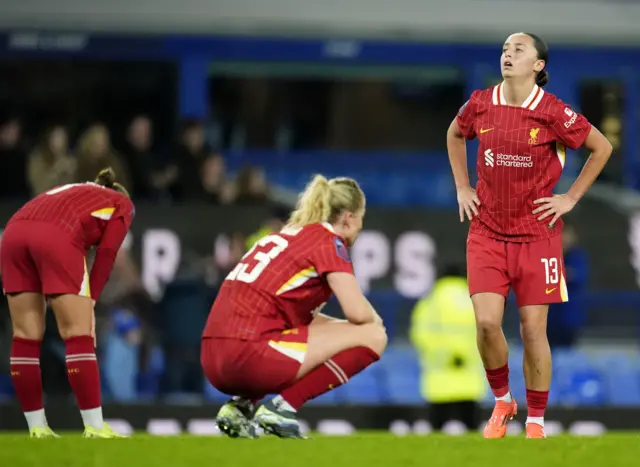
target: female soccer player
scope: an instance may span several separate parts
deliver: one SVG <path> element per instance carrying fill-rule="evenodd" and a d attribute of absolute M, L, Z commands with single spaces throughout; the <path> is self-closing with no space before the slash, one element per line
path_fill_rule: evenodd
<path fill-rule="evenodd" d="M 66 348 L 66 362 L 69 381 L 77 401 L 85 428 L 84 436 L 91 438 L 119 438 L 103 421 L 101 403 L 99 371 L 95 351 L 95 326 L 94 305 L 109 277 L 117 252 L 125 237 L 134 214 L 134 207 L 125 189 L 115 181 L 114 172 L 109 168 L 100 172 L 94 183 L 85 183 L 64 185 L 43 193 L 26 204 L 10 219 L 4 231 L 0 259 L 4 291 L 7 296 L 13 328 L 10 370 L 14 387 L 29 427 L 31 438 L 57 437 L 48 425 L 43 406 L 43 395 L 39 362 L 41 341 L 44 336 L 46 300 L 50 303 Z M 90 272 L 87 267 L 87 250 L 96 246 L 94 262 Z"/>
<path fill-rule="evenodd" d="M 220 430 L 232 437 L 255 437 L 255 423 L 268 433 L 283 437 L 302 437 L 295 413 L 307 401 L 341 385 L 379 359 L 387 344 L 387 336 L 381 320 L 361 291 L 355 278 L 347 246 L 352 245 L 361 229 L 365 210 L 365 197 L 357 182 L 347 178 L 326 179 L 318 174 L 299 198 L 298 206 L 283 230 L 260 239 L 226 278 L 212 307 L 203 335 L 201 359 L 205 374 L 214 387 L 235 397 L 220 410 L 217 419 Z M 348 320 L 336 320 L 320 313 L 332 294 L 336 296 Z M 258 408 L 252 421 L 253 405 L 267 394 L 280 394 Z"/>
<path fill-rule="evenodd" d="M 564 277 L 561 236 L 562 224 L 561 216 L 572 210 L 601 172 L 613 150 L 606 138 L 583 117 L 554 96 L 542 89 L 547 82 L 548 47 L 537 35 L 517 32 L 505 41 L 500 62 L 503 82 L 489 89 L 474 92 L 452 123 L 447 134 L 449 157 L 456 185 L 461 223 L 466 215 L 471 222 L 467 245 L 468 281 L 476 316 L 478 348 L 486 369 L 487 378 L 496 399 L 495 409 L 484 431 L 485 438 L 505 437 L 507 421 L 516 414 L 517 407 L 509 392 L 507 344 L 501 327 L 508 290 L 513 287 L 520 312 L 521 334 L 524 346 L 524 372 L 526 381 L 528 413 L 526 432 L 528 438 L 544 438 L 544 418 L 551 378 L 551 355 L 546 333 L 548 304 L 568 301 Z M 560 178 L 565 161 L 565 147 L 576 149 L 583 145 L 592 153 L 580 175 L 566 194 L 554 195 L 552 190 Z M 477 166 L 479 180 L 475 191 L 470 185 L 467 167 L 465 139 L 479 139 Z"/>

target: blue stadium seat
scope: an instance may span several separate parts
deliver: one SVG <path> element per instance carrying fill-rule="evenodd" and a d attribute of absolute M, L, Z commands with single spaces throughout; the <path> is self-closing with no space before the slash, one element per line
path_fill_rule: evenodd
<path fill-rule="evenodd" d="M 593 364 L 584 352 L 576 350 L 563 350 L 553 352 L 553 371 L 559 385 L 567 385 L 571 384 L 571 378 L 574 372 L 580 370 L 589 370 L 594 368 Z"/>
<path fill-rule="evenodd" d="M 386 396 L 393 403 L 424 403 L 420 393 L 420 385 L 421 371 L 417 357 L 413 348 L 406 346 L 400 347 L 389 347 L 381 359 L 378 368 L 381 374 L 379 380 L 385 384 Z"/>
<path fill-rule="evenodd" d="M 387 388 L 390 399 L 392 403 L 401 404 L 424 404 L 425 402 L 420 393 L 420 381 L 419 374 L 403 373 L 399 373 L 387 376 Z"/>
<path fill-rule="evenodd" d="M 600 406 L 606 404 L 608 400 L 608 390 L 605 379 L 600 371 L 592 369 L 579 369 L 571 370 L 567 368 L 563 379 L 564 383 L 557 385 L 557 390 L 552 392 L 559 393 L 561 403 L 567 405 Z"/>
<path fill-rule="evenodd" d="M 508 362 L 510 370 L 511 371 L 518 367 L 522 367 L 523 357 L 523 348 L 520 346 L 510 346 L 509 351 Z"/>
<path fill-rule="evenodd" d="M 408 346 L 390 346 L 382 356 L 378 364 L 383 367 L 402 368 L 410 368 L 419 371 L 419 362 L 414 349 Z"/>
<path fill-rule="evenodd" d="M 335 391 L 330 391 L 309 402 L 309 404 L 317 404 L 322 405 L 324 404 L 329 405 L 338 404 L 341 402 L 337 396 Z"/>
<path fill-rule="evenodd" d="M 204 395 L 205 399 L 213 402 L 224 403 L 231 397 L 219 391 L 215 388 L 207 381 L 205 379 L 204 386 Z"/>
<path fill-rule="evenodd" d="M 619 371 L 615 369 L 606 374 L 606 384 L 610 398 L 610 402 L 615 405 L 625 406 L 640 405 L 640 373 L 636 371 L 634 372 Z"/>
<path fill-rule="evenodd" d="M 640 370 L 640 361 L 636 355 L 632 355 L 627 352 L 617 351 L 605 351 L 605 352 L 594 354 L 591 359 L 594 367 L 604 372 L 613 371 L 635 371 Z"/>
<path fill-rule="evenodd" d="M 137 384 L 138 394 L 143 398 L 152 398 L 158 395 L 159 392 L 160 382 L 165 369 L 165 356 L 160 346 L 154 346 L 151 350 L 149 356 L 149 361 L 146 370 L 139 372 Z"/>
<path fill-rule="evenodd" d="M 515 399 L 521 403 L 526 400 L 526 387 L 524 378 L 524 374 L 522 368 L 522 363 L 520 360 L 520 363 L 516 363 L 513 365 L 510 364 L 510 373 L 509 378 L 510 384 L 510 388 L 512 395 Z"/>
<path fill-rule="evenodd" d="M 349 399 L 347 387 L 349 385 L 342 385 L 329 392 L 332 395 L 328 397 L 333 397 L 336 404 L 343 404 L 348 403 Z"/>
<path fill-rule="evenodd" d="M 390 339 L 396 336 L 397 328 L 398 310 L 401 298 L 396 294 L 383 294 L 379 295 L 370 295 L 369 298 L 371 300 L 372 306 L 376 309 L 380 316 L 384 321 L 388 336 L 390 336 Z M 390 351 L 390 346 L 382 357 L 385 360 L 387 357 L 386 353 Z"/>
<path fill-rule="evenodd" d="M 345 391 L 348 403 L 361 404 L 378 404 L 384 401 L 382 385 L 383 375 L 374 368 L 369 368 L 352 378 L 345 387 Z"/>

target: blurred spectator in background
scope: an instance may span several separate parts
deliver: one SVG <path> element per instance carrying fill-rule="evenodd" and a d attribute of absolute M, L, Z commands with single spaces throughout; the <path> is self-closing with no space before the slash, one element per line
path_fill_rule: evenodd
<path fill-rule="evenodd" d="M 222 279 L 235 267 L 247 250 L 245 242 L 246 242 L 245 236 L 240 232 L 233 232 L 230 236 L 222 235 L 217 238 L 215 244 L 213 263 L 218 274 L 218 282 L 222 282 Z"/>
<path fill-rule="evenodd" d="M 421 387 L 422 395 L 430 405 L 430 422 L 434 430 L 441 430 L 446 422 L 456 420 L 464 423 L 468 430 L 476 430 L 479 423 L 479 404 L 486 392 L 483 366 L 476 345 L 476 331 L 474 311 L 470 297 L 464 264 L 456 264 L 447 265 L 427 296 L 418 301 L 412 313 L 410 332 L 410 338 L 416 349 L 422 367 L 422 380 Z"/>
<path fill-rule="evenodd" d="M 246 252 L 245 244 L 246 238 L 244 234 L 240 232 L 234 232 L 229 235 L 223 234 L 217 236 L 214 245 L 213 257 L 207 258 L 207 263 L 205 275 L 205 281 L 207 285 L 213 288 L 217 288 L 225 278 L 238 263 Z"/>
<path fill-rule="evenodd" d="M 268 186 L 265 174 L 263 168 L 252 166 L 245 166 L 239 171 L 236 182 L 236 192 L 234 198 L 234 203 L 238 205 L 263 205 L 268 203 Z"/>
<path fill-rule="evenodd" d="M 162 187 L 162 183 L 157 183 L 156 178 L 159 165 L 159 156 L 155 150 L 154 145 L 153 125 L 150 119 L 144 115 L 137 115 L 131 122 L 128 128 L 126 138 L 121 151 L 128 168 L 131 179 L 131 186 L 126 186 L 134 199 L 148 199 L 154 197 Z"/>
<path fill-rule="evenodd" d="M 20 122 L 17 118 L 11 118 L 0 124 L 0 196 L 25 199 L 29 197 L 30 192 L 27 180 L 27 163 L 26 152 L 22 138 L 22 126 Z"/>
<path fill-rule="evenodd" d="M 128 189 L 131 183 L 130 176 L 121 159 L 111 145 L 109 131 L 104 125 L 99 123 L 93 125 L 86 130 L 79 139 L 76 158 L 77 164 L 76 181 L 81 182 L 85 182 L 94 179 L 97 173 L 105 167 L 112 167 L 115 172 L 117 181 Z"/>
<path fill-rule="evenodd" d="M 116 256 L 112 273 L 101 296 L 100 303 L 105 305 L 112 306 L 123 303 L 133 295 L 138 294 L 146 294 L 142 281 L 138 265 L 133 256 L 132 249 L 132 237 L 130 232 L 126 237 Z"/>
<path fill-rule="evenodd" d="M 586 310 L 585 295 L 587 291 L 589 274 L 589 263 L 586 251 L 580 246 L 575 226 L 565 220 L 563 231 L 564 271 L 569 301 L 564 303 L 552 304 L 549 311 L 547 322 L 549 342 L 552 349 L 569 348 L 574 345 L 586 320 Z"/>
<path fill-rule="evenodd" d="M 105 361 L 105 381 L 112 397 L 119 401 L 129 401 L 137 395 L 137 379 L 147 366 L 149 342 L 152 328 L 150 324 L 155 318 L 153 311 L 155 307 L 145 290 L 141 278 L 139 269 L 131 250 L 133 237 L 129 234 L 118 251 L 111 276 L 101 296 L 97 317 L 98 329 L 107 331 L 101 338 L 101 347 Z M 143 337 L 146 345 L 142 345 Z"/>
<path fill-rule="evenodd" d="M 104 338 L 105 343 L 101 361 L 103 368 L 103 372 L 110 394 L 114 400 L 121 402 L 130 402 L 135 400 L 138 394 L 137 389 L 137 381 L 140 370 L 140 353 L 142 338 L 142 329 L 140 320 L 134 312 L 125 308 L 114 308 L 111 312 L 111 326 Z"/>
<path fill-rule="evenodd" d="M 205 324 L 210 304 L 208 300 L 213 299 L 216 293 L 205 281 L 195 278 L 185 278 L 175 280 L 167 285 L 158 309 L 159 327 L 163 330 L 162 339 L 162 344 L 166 361 L 166 369 L 163 375 L 163 392 L 169 394 L 199 394 L 202 390 L 204 381 L 200 361 L 200 347 L 202 330 Z"/>
<path fill-rule="evenodd" d="M 219 155 L 215 155 L 206 158 L 203 164 L 202 172 L 202 182 L 204 190 L 204 199 L 212 203 L 221 204 L 228 204 L 233 201 L 235 194 L 235 186 L 226 179 L 226 167 L 223 157 Z"/>
<path fill-rule="evenodd" d="M 190 119 L 182 122 L 179 142 L 173 153 L 170 164 L 165 171 L 163 182 L 166 182 L 172 197 L 178 200 L 206 200 L 209 196 L 204 184 L 204 167 L 209 159 L 216 156 L 206 142 L 203 124 L 197 120 Z"/>
<path fill-rule="evenodd" d="M 28 177 L 32 196 L 36 196 L 56 186 L 72 183 L 76 180 L 76 160 L 70 156 L 67 129 L 61 125 L 54 125 L 45 130 L 38 145 L 29 156 L 28 163 Z"/>

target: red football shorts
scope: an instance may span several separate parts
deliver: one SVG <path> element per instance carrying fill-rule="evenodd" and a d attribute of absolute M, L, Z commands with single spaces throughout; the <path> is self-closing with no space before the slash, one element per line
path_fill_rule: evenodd
<path fill-rule="evenodd" d="M 257 341 L 221 338 L 202 338 L 201 361 L 205 375 L 214 387 L 224 393 L 258 400 L 268 394 L 277 394 L 294 383 L 307 351 L 308 327 L 301 327 L 274 334 Z"/>
<path fill-rule="evenodd" d="M 511 287 L 514 291 L 518 306 L 558 303 L 569 301 L 564 274 L 562 239 L 561 234 L 551 238 L 527 243 L 507 242 L 476 234 L 469 234 L 467 241 L 467 264 L 470 295 L 486 292 L 496 293 L 507 297 Z"/>
<path fill-rule="evenodd" d="M 84 250 L 73 243 L 67 233 L 48 223 L 36 221 L 19 221 L 10 223 L 4 231 L 0 248 L 0 264 L 4 293 L 37 292 L 47 295 L 72 294 L 90 297 L 89 279 Z"/>

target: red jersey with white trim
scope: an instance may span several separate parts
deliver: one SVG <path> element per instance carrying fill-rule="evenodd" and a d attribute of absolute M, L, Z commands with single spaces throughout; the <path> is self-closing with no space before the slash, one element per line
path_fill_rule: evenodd
<path fill-rule="evenodd" d="M 235 338 L 245 340 L 258 340 L 271 333 L 309 325 L 333 294 L 326 280 L 326 273 L 341 272 L 353 274 L 353 267 L 344 239 L 337 235 L 329 223 L 307 225 L 303 228 L 288 228 L 260 239 L 226 278 L 212 307 L 202 337 Z"/>
<path fill-rule="evenodd" d="M 79 248 L 85 250 L 96 246 L 96 253 L 90 275 L 90 282 L 92 298 L 97 299 L 108 279 L 117 253 L 129 229 L 135 212 L 133 203 L 128 197 L 114 190 L 88 182 L 60 186 L 39 195 L 27 203 L 12 216 L 8 223 L 23 221 L 38 221 L 47 223 L 69 233 L 69 240 Z M 42 235 L 46 236 L 47 232 L 43 230 Z"/>
<path fill-rule="evenodd" d="M 468 140 L 479 138 L 477 169 L 479 179 L 476 189 L 481 203 L 478 216 L 471 221 L 470 232 L 506 241 L 517 242 L 528 242 L 552 237 L 560 233 L 563 225 L 560 219 L 551 230 L 548 226 L 549 218 L 539 222 L 532 212 L 537 206 L 532 202 L 539 198 L 552 196 L 553 189 L 559 180 L 565 163 L 566 147 L 574 150 L 582 146 L 591 129 L 591 125 L 585 117 L 577 113 L 555 96 L 535 85 L 530 95 L 521 106 L 510 106 L 503 95 L 502 83 L 488 89 L 474 92 L 471 97 L 460 110 L 457 119 L 461 133 Z"/>

